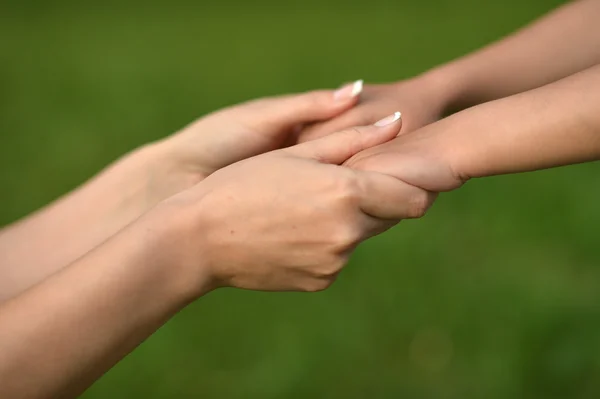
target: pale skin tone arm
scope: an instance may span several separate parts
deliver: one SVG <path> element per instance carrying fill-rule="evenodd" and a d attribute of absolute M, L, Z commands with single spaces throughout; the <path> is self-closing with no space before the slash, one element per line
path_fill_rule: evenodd
<path fill-rule="evenodd" d="M 530 90 L 561 79 L 600 63 L 600 0 L 576 0 L 566 4 L 519 31 L 476 52 L 434 70 L 431 74 L 440 74 L 434 78 L 448 82 L 449 99 L 447 107 L 453 111 Z"/>
<path fill-rule="evenodd" d="M 558 81 L 530 91 L 477 106 L 455 114 L 443 120 L 358 154 L 348 161 L 346 165 L 363 170 L 376 171 L 389 174 L 405 182 L 433 192 L 455 190 L 471 178 L 530 171 L 596 160 L 600 160 L 600 64 Z"/>
<path fill-rule="evenodd" d="M 166 200 L 91 252 L 37 285 L 0 305 L 0 398 L 74 398 L 185 305 L 213 289 L 224 287 L 276 291 L 315 291 L 324 289 L 333 282 L 355 247 L 362 241 L 387 229 L 401 219 L 421 216 L 428 193 L 382 174 L 352 170 L 338 165 L 356 153 L 395 137 L 400 129 L 400 121 L 392 118 L 385 127 L 371 126 L 334 134 L 322 139 L 251 158 L 217 171 L 199 184 Z"/>
<path fill-rule="evenodd" d="M 173 135 L 156 143 L 147 145 L 124 157 L 78 189 L 30 216 L 0 231 L 0 301 L 13 296 L 59 270 L 98 245 L 162 200 L 199 182 L 218 169 L 243 159 L 293 143 L 295 133 L 303 124 L 336 116 L 355 105 L 361 86 L 350 84 L 337 91 L 325 90 L 258 100 L 225 109 L 202 118 Z"/>
<path fill-rule="evenodd" d="M 388 228 L 401 218 L 421 216 L 436 192 L 457 189 L 469 178 L 532 170 L 600 159 L 600 65 L 536 90 L 468 109 L 440 122 L 380 145 L 397 134 L 400 126 L 351 132 L 253 158 L 216 172 L 200 184 L 167 201 L 85 257 L 0 307 L 0 395 L 10 397 L 74 397 L 188 302 L 217 286 L 231 286 L 251 289 L 312 291 L 326 288 L 336 277 L 353 248 L 361 241 Z M 345 161 L 345 165 L 359 171 L 358 175 L 335 165 Z M 278 196 L 264 196 L 276 190 Z M 310 215 L 319 219 L 319 223 L 312 222 Z"/>
<path fill-rule="evenodd" d="M 312 139 L 346 127 L 367 124 L 398 108 L 403 112 L 404 124 L 403 133 L 407 133 L 438 120 L 448 113 L 458 111 L 470 106 L 516 94 L 553 82 L 588 68 L 600 62 L 600 0 L 579 0 L 565 4 L 521 30 L 478 51 L 407 80 L 384 85 L 367 85 L 357 106 L 333 120 L 315 124 L 304 132 L 300 139 Z"/>

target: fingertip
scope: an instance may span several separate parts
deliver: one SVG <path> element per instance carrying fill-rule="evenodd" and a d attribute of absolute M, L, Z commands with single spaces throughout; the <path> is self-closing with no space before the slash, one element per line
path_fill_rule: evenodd
<path fill-rule="evenodd" d="M 359 101 L 360 95 L 363 90 L 363 80 L 358 80 L 354 82 L 346 84 L 336 90 L 318 90 L 310 91 L 300 94 L 287 97 L 286 107 L 294 114 L 295 122 L 304 123 L 323 122 L 341 115 L 355 106 Z"/>
<path fill-rule="evenodd" d="M 371 126 L 375 129 L 390 140 L 398 136 L 402 128 L 403 121 L 401 112 L 397 111 L 392 114 L 378 121 Z"/>
<path fill-rule="evenodd" d="M 339 115 L 351 108 L 357 103 L 357 97 L 336 97 L 336 91 L 328 90 L 317 90 L 307 92 L 298 96 L 296 106 L 299 111 L 306 122 L 315 122 L 326 121 Z"/>
<path fill-rule="evenodd" d="M 374 126 L 379 127 L 386 127 L 395 123 L 400 124 L 402 123 L 402 115 L 400 111 L 397 111 L 392 114 L 374 123 Z"/>
<path fill-rule="evenodd" d="M 396 112 L 369 126 L 363 127 L 370 130 L 377 136 L 379 141 L 386 142 L 393 139 L 399 135 L 402 125 L 401 112 Z"/>
<path fill-rule="evenodd" d="M 358 101 L 359 97 L 363 90 L 364 82 L 362 79 L 344 85 L 335 91 L 334 90 L 333 96 L 334 102 L 339 104 L 342 103 L 354 102 Z"/>

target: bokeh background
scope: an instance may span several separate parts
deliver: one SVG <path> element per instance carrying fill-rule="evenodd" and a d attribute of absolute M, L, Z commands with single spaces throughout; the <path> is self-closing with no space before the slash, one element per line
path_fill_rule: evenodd
<path fill-rule="evenodd" d="M 213 293 L 183 311 L 85 393 L 84 398 L 474 398 L 600 398 L 600 166 L 596 163 L 540 172 L 473 181 L 457 192 L 444 194 L 425 218 L 401 223 L 396 229 L 363 245 L 330 291 L 314 294 L 272 294 L 224 290 Z M 0 11 L 0 223 L 8 224 L 73 188 L 127 150 L 170 133 L 204 113 L 229 104 L 264 95 L 335 86 L 360 77 L 371 83 L 400 80 L 473 50 L 516 29 L 559 4 L 558 0 L 412 0 L 196 1 L 1 1 Z"/>

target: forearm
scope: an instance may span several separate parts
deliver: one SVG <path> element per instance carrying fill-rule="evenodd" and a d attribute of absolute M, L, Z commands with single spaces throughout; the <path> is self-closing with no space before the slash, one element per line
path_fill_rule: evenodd
<path fill-rule="evenodd" d="M 437 82 L 443 86 L 447 112 L 453 112 L 475 105 L 533 89 L 586 69 L 600 62 L 600 0 L 578 0 L 565 5 L 523 29 L 478 51 L 426 73 L 427 78 Z"/>
<path fill-rule="evenodd" d="M 464 180 L 469 178 L 528 171 L 600 159 L 600 69 L 599 65 L 549 85 L 524 93 L 478 106 L 454 115 L 439 123 L 433 129 L 438 132 L 439 141 L 446 147 L 444 151 L 452 168 Z"/>
<path fill-rule="evenodd" d="M 160 148 L 155 144 L 138 150 L 126 156 L 74 191 L 30 216 L 0 231 L 0 302 L 17 294 L 67 265 L 107 239 L 169 194 L 157 195 L 157 187 L 153 186 L 155 181 L 170 181 L 173 187 L 160 188 L 177 192 L 193 183 L 191 177 L 175 174 L 168 170 L 170 164 L 161 158 Z M 161 178 L 160 173 L 173 175 L 167 179 Z"/>
<path fill-rule="evenodd" d="M 157 223 L 140 220 L 76 262 L 36 286 L 0 305 L 0 397 L 13 398 L 65 398 L 77 396 L 119 360 L 139 344 L 174 314 L 202 292 L 202 279 L 187 275 L 168 248 L 168 241 L 181 239 L 176 232 L 165 230 L 163 222 L 160 231 L 154 227 Z"/>

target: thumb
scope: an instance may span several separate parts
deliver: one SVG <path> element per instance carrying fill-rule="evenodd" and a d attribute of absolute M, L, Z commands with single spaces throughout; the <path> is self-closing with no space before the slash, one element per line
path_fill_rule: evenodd
<path fill-rule="evenodd" d="M 282 151 L 300 157 L 314 159 L 322 163 L 335 164 L 341 164 L 356 154 L 364 150 L 386 142 L 396 137 L 401 127 L 401 112 L 396 112 L 373 125 L 347 129 L 321 138 L 316 140 L 307 142 L 281 150 Z"/>

